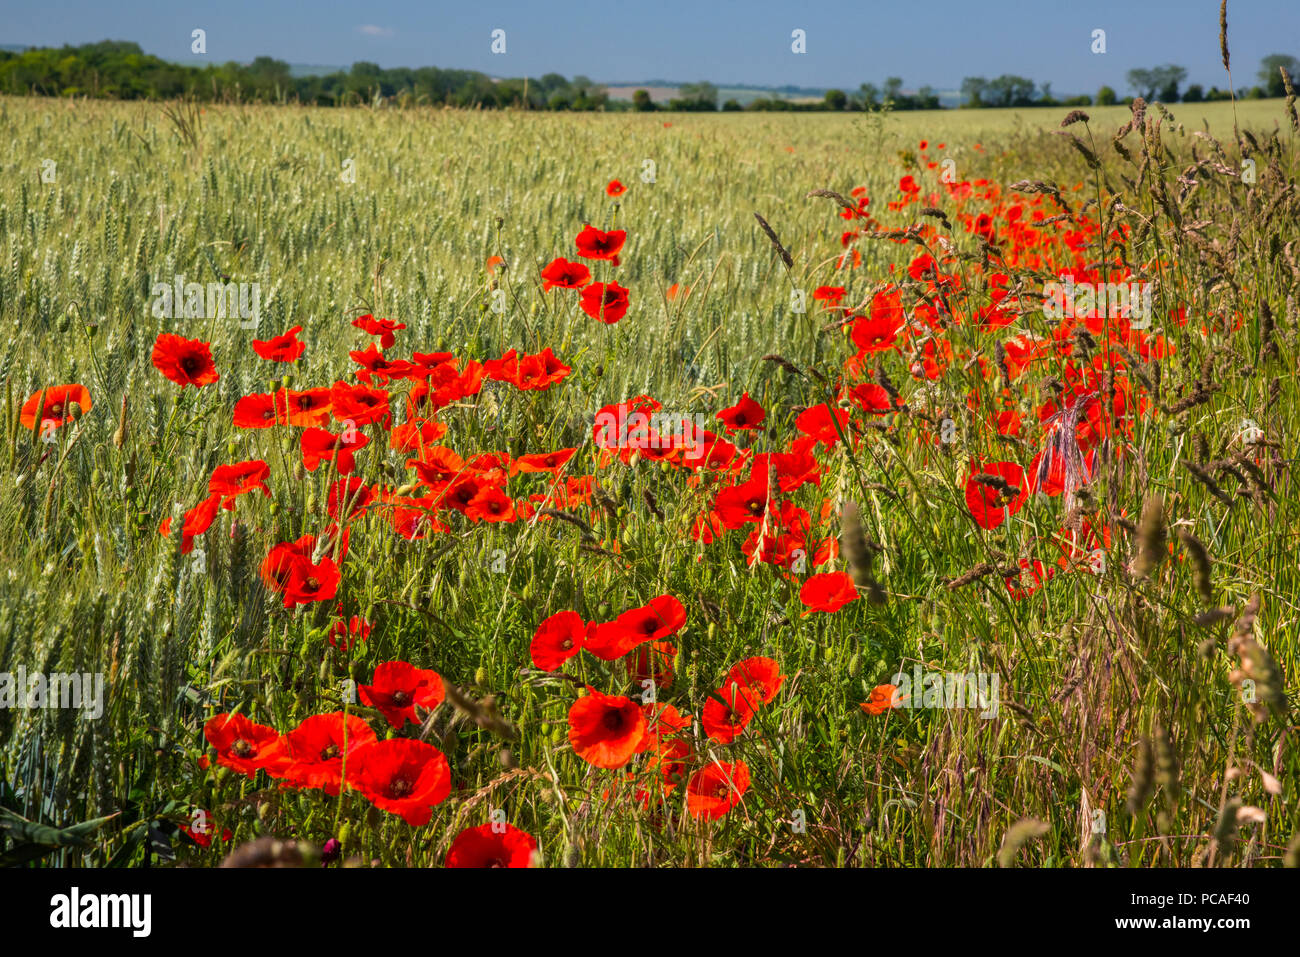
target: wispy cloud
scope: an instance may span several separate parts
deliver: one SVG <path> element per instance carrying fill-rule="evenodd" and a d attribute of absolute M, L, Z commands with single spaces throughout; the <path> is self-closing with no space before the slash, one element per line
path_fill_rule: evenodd
<path fill-rule="evenodd" d="M 370 24 L 358 26 L 356 29 L 361 34 L 372 37 L 392 37 L 396 32 L 393 29 Z"/>

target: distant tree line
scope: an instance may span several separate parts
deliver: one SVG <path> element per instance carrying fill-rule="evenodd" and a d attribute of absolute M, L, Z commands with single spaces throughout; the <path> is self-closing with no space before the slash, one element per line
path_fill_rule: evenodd
<path fill-rule="evenodd" d="M 570 80 L 554 72 L 537 79 L 512 78 L 497 80 L 481 72 L 430 67 L 385 69 L 370 62 L 355 62 L 349 70 L 322 75 L 292 76 L 289 63 L 263 56 L 246 65 L 231 62 L 202 66 L 178 65 L 144 53 L 135 42 L 107 41 L 75 47 L 33 49 L 17 53 L 0 50 L 0 93 L 133 99 L 172 99 L 186 97 L 202 101 L 293 102 L 321 105 L 341 105 L 382 99 L 470 108 L 523 107 L 554 110 L 594 110 L 610 108 L 605 89 L 582 75 Z"/>
<path fill-rule="evenodd" d="M 855 91 L 828 90 L 821 100 L 796 101 L 775 96 L 759 97 L 744 105 L 732 98 L 719 105 L 719 91 L 711 82 L 684 84 L 666 104 L 655 103 L 645 89 L 636 90 L 630 103 L 610 100 L 605 88 L 580 75 L 571 80 L 553 72 L 539 78 L 494 78 L 481 72 L 430 67 L 385 69 L 371 62 L 355 62 L 348 71 L 293 77 L 289 63 L 262 55 L 246 65 L 232 62 L 202 66 L 175 64 L 144 53 L 135 42 L 107 41 L 86 45 L 0 52 L 0 93 L 128 99 L 192 99 L 206 101 L 269 102 L 333 105 L 394 101 L 400 104 L 547 110 L 719 111 L 820 111 L 933 110 L 941 107 L 939 94 L 929 85 L 905 94 L 902 77 L 888 77 L 881 87 L 865 82 Z M 995 78 L 966 77 L 961 84 L 962 108 L 1111 105 L 1122 101 L 1114 89 L 1104 85 L 1095 96 L 1053 97 L 1050 82 L 1039 86 L 1029 78 L 1005 73 Z M 1128 71 L 1125 79 L 1133 95 L 1168 103 L 1228 99 L 1229 92 L 1193 84 L 1183 88 L 1188 70 L 1173 63 Z M 1286 96 L 1283 70 L 1292 78 L 1300 76 L 1300 61 L 1289 55 L 1273 54 L 1262 59 L 1257 85 L 1236 92 L 1239 99 Z"/>

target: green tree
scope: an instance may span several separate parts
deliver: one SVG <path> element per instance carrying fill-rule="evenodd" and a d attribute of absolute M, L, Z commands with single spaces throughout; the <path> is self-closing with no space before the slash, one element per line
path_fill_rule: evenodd
<path fill-rule="evenodd" d="M 846 108 L 848 101 L 848 97 L 843 91 L 836 89 L 826 91 L 823 102 L 826 109 L 833 111 L 842 111 Z"/>
<path fill-rule="evenodd" d="M 1168 64 L 1150 69 L 1136 68 L 1128 71 L 1126 78 L 1129 85 L 1138 95 L 1147 100 L 1159 99 L 1163 102 L 1175 102 L 1179 99 L 1178 88 L 1187 77 L 1187 71 L 1184 67 L 1174 64 Z"/>
<path fill-rule="evenodd" d="M 1118 101 L 1117 93 L 1109 86 L 1103 85 L 1099 90 L 1095 99 L 1096 105 L 1103 106 L 1115 105 Z"/>
<path fill-rule="evenodd" d="M 965 77 L 961 85 L 961 93 L 966 99 L 963 105 L 972 108 L 980 108 L 985 106 L 984 97 L 988 87 L 988 81 L 983 77 Z"/>
<path fill-rule="evenodd" d="M 1270 97 L 1281 97 L 1286 95 L 1282 79 L 1280 68 L 1284 68 L 1292 79 L 1293 87 L 1300 76 L 1300 62 L 1293 56 L 1282 54 L 1272 54 L 1262 58 L 1258 78 Z"/>
<path fill-rule="evenodd" d="M 643 89 L 638 89 L 634 91 L 632 99 L 633 109 L 640 112 L 647 112 L 654 111 L 656 107 L 647 90 Z"/>

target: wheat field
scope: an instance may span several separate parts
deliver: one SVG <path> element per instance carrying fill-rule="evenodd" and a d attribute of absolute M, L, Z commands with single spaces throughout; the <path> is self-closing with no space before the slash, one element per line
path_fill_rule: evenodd
<path fill-rule="evenodd" d="M 623 115 L 94 103 L 0 99 L 0 377 L 6 385 L 0 464 L 0 674 L 102 676 L 102 709 L 0 707 L 0 859 L 8 864 L 216 866 L 234 848 L 274 835 L 307 860 L 366 866 L 441 866 L 466 831 L 519 840 L 541 866 L 1295 866 L 1300 850 L 1294 703 L 1300 502 L 1290 454 L 1298 426 L 1296 131 L 1280 101 L 1091 109 L 1062 130 L 1062 110 L 835 115 Z M 307 786 L 214 729 L 214 717 L 238 713 L 283 742 L 310 717 L 344 712 L 362 735 L 439 752 L 442 794 L 412 809 L 406 780 L 385 796 L 341 765 L 343 787 Z M 302 423 L 239 427 L 241 398 L 368 383 L 391 405 L 391 422 L 365 421 L 351 484 L 338 455 L 311 467 Z M 680 448 L 600 447 L 597 415 L 639 397 L 706 427 L 718 459 L 701 465 Z M 1043 298 L 1065 269 L 1076 282 L 1150 282 L 1151 316 L 1052 317 Z M 447 504 L 424 441 L 399 449 L 395 428 L 418 422 L 509 510 L 506 520 Z M 510 351 L 552 354 L 567 371 L 529 388 L 498 366 L 417 410 L 422 371 L 498 361 Z M 573 288 L 543 288 L 542 270 L 562 257 L 629 291 L 626 315 L 600 322 Z M 265 565 L 274 548 L 312 535 L 305 567 L 338 566 L 337 586 L 293 604 Z M 438 692 L 398 725 L 374 691 L 390 661 L 436 673 Z M 168 334 L 209 344 L 216 381 L 184 387 L 160 368 L 157 343 Z M 611 624 L 666 595 L 684 613 L 620 654 L 597 654 Z M 189 283 L 257 284 L 256 316 L 184 312 Z M 266 486 L 212 501 L 214 471 L 264 462 Z M 536 653 L 540 628 L 580 619 L 562 661 L 549 669 Z M 305 349 L 294 362 L 266 361 L 252 347 L 299 325 Z M 627 235 L 616 257 L 580 257 L 585 225 Z M 764 410 L 756 429 L 718 419 L 747 395 Z M 75 415 L 40 398 L 65 383 L 85 387 Z M 572 449 L 555 473 L 516 469 L 521 458 Z M 390 344 L 353 321 L 365 315 L 400 323 Z M 932 676 L 971 676 L 969 701 L 961 683 L 928 695 Z"/>

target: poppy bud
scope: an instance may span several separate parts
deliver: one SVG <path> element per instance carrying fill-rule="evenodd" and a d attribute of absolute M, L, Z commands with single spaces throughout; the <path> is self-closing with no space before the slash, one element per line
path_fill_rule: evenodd
<path fill-rule="evenodd" d="M 345 820 L 339 828 L 338 837 L 338 841 L 340 845 L 340 851 L 348 845 L 351 832 L 351 823 Z"/>
<path fill-rule="evenodd" d="M 321 854 L 321 859 L 324 864 L 329 864 L 335 862 L 340 858 L 342 849 L 341 842 L 335 838 L 331 838 L 325 842 Z"/>
<path fill-rule="evenodd" d="M 484 667 L 480 666 L 475 670 L 474 681 L 475 685 L 481 687 L 486 687 L 488 678 L 487 671 Z"/>
<path fill-rule="evenodd" d="M 707 629 L 707 636 L 710 641 L 712 641 L 716 638 L 717 628 L 716 623 L 710 622 Z"/>
<path fill-rule="evenodd" d="M 850 677 L 856 678 L 861 674 L 862 670 L 861 659 L 859 653 L 854 653 L 849 662 L 848 669 Z"/>

